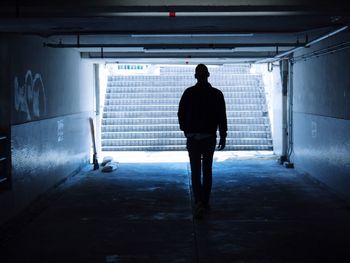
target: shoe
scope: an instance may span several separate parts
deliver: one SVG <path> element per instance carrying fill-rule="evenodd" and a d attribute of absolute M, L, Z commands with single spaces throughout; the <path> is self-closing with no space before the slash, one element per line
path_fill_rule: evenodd
<path fill-rule="evenodd" d="M 204 207 L 202 203 L 197 203 L 195 207 L 194 214 L 194 218 L 197 219 L 202 219 L 205 211 Z"/>
<path fill-rule="evenodd" d="M 209 204 L 205 204 L 203 205 L 205 212 L 210 212 L 211 210 L 211 206 Z"/>

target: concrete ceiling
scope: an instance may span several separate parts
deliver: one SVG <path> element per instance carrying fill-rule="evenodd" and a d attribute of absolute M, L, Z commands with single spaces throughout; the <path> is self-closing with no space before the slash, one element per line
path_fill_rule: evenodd
<path fill-rule="evenodd" d="M 51 0 L 47 2 L 18 0 L 16 1 L 3 1 L 0 5 L 0 32 L 5 33 L 36 34 L 46 37 L 45 42 L 53 47 L 79 48 L 84 57 L 125 58 L 187 58 L 215 57 L 222 58 L 247 58 L 254 60 L 273 56 L 304 44 L 328 32 L 349 24 L 350 20 L 350 8 L 341 1 L 337 0 L 331 1 L 310 1 L 306 4 L 302 1 L 278 0 L 239 0 L 233 1 L 225 0 L 207 1 L 185 0 L 171 1 L 151 0 L 147 1 L 137 0 L 121 0 L 117 1 L 107 0 L 85 0 L 83 4 L 72 1 Z"/>

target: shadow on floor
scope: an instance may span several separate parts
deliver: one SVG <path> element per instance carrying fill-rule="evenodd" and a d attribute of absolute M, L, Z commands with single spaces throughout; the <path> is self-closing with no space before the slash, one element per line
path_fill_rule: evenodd
<path fill-rule="evenodd" d="M 121 164 L 117 170 L 111 173 L 102 173 L 98 171 L 84 171 L 71 179 L 60 188 L 60 193 L 39 214 L 23 227 L 19 227 L 15 234 L 2 247 L 2 262 L 163 262 L 334 262 L 338 262 L 342 258 L 347 258 L 350 244 L 350 212 L 338 198 L 315 184 L 305 176 L 277 164 L 276 160 L 230 160 L 215 163 L 211 204 L 212 208 L 201 221 L 193 221 L 187 163 L 167 163 Z"/>

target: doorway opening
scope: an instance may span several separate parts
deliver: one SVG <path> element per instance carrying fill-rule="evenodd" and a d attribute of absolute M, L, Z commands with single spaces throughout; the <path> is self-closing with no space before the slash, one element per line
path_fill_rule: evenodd
<path fill-rule="evenodd" d="M 108 63 L 100 66 L 99 74 L 100 84 L 100 102 L 101 106 L 99 156 L 116 156 L 116 159 L 128 162 L 148 160 L 157 162 L 168 161 L 180 162 L 188 160 L 185 144 L 186 140 L 179 128 L 177 117 L 178 104 L 185 89 L 195 84 L 194 71 L 196 65 L 139 64 L 135 63 L 121 64 Z M 226 64 L 222 65 L 207 65 L 210 73 L 209 82 L 223 92 L 225 98 L 228 123 L 228 133 L 225 153 L 217 152 L 216 156 L 219 161 L 234 157 L 259 156 L 271 156 L 278 145 L 274 141 L 274 114 L 276 114 L 276 103 L 273 98 L 276 82 L 272 76 L 266 73 L 264 65 L 236 64 Z"/>

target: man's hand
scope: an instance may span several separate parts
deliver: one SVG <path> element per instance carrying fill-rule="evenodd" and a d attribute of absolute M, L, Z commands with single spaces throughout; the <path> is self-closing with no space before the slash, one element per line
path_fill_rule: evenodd
<path fill-rule="evenodd" d="M 218 146 L 218 150 L 223 150 L 225 148 L 226 142 L 226 138 L 220 138 L 220 140 Z"/>

